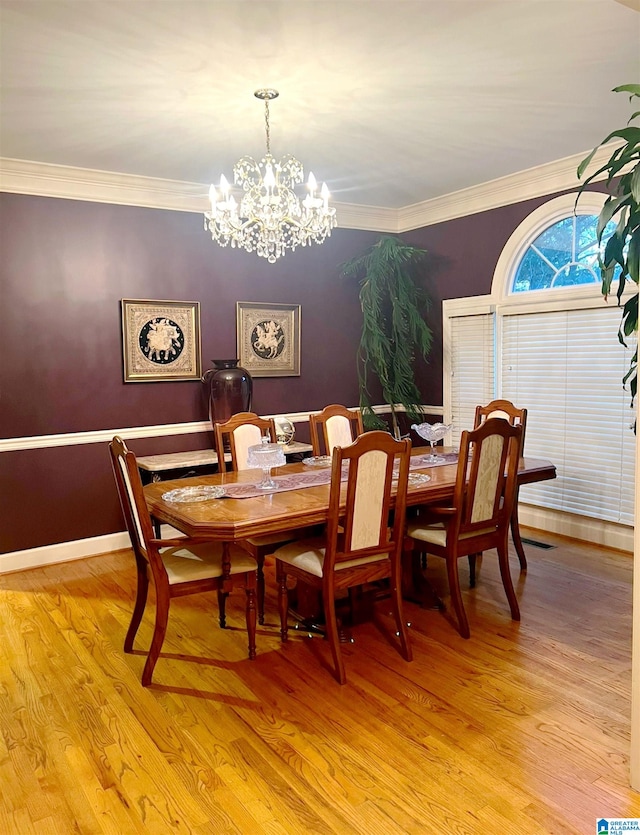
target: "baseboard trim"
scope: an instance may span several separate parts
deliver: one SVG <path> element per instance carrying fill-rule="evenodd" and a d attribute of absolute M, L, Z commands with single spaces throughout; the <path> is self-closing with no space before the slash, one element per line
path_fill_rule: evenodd
<path fill-rule="evenodd" d="M 127 531 L 97 537 L 67 542 L 18 551 L 0 554 L 0 574 L 8 573 L 42 567 L 98 555 L 131 547 Z"/>
<path fill-rule="evenodd" d="M 519 520 L 521 525 L 583 541 L 607 547 L 632 553 L 634 546 L 634 528 L 624 525 L 599 520 L 588 517 L 548 509 L 540 508 L 520 503 L 519 508 Z"/>

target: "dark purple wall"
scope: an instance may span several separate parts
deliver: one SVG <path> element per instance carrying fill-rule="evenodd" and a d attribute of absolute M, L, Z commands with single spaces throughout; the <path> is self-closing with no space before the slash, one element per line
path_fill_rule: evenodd
<path fill-rule="evenodd" d="M 197 420 L 207 418 L 199 382 L 123 383 L 120 311 L 120 298 L 200 301 L 201 309 L 203 368 L 209 367 L 211 358 L 236 356 L 236 301 L 300 303 L 302 312 L 301 377 L 256 379 L 254 389 L 254 408 L 261 413 L 292 411 L 321 407 L 328 389 L 337 401 L 358 402 L 354 354 L 359 318 L 358 287 L 340 277 L 340 264 L 376 238 L 371 233 L 337 231 L 324 246 L 298 250 L 273 265 L 245 252 L 217 247 L 203 230 L 201 216 L 194 214 L 4 194 L 0 198 L 3 229 L 0 277 L 6 320 L 3 343 L 10 348 L 3 364 L 0 438 Z"/>
<path fill-rule="evenodd" d="M 357 404 L 358 392 L 355 360 L 361 325 L 357 282 L 342 278 L 339 265 L 368 248 L 379 237 L 376 233 L 337 229 L 325 244 L 297 250 L 273 265 L 242 251 L 219 248 L 202 228 L 202 217 L 196 214 L 1 193 L 0 198 L 0 295 L 3 313 L 2 360 L 0 367 L 0 438 L 8 438 L 204 420 L 208 416 L 199 382 L 123 383 L 120 299 L 125 298 L 200 301 L 203 370 L 213 358 L 236 356 L 235 301 L 301 304 L 301 376 L 255 379 L 253 409 L 262 414 L 320 409 L 329 402 Z M 75 446 L 0 455 L 0 553 L 121 531 L 122 527 L 105 444 Z M 547 197 L 432 226 L 402 236 L 407 241 L 427 248 L 432 256 L 431 276 L 424 282 L 434 301 L 428 320 L 436 335 L 430 363 L 418 363 L 417 376 L 425 403 L 440 404 L 442 396 L 441 299 L 489 293 L 494 267 L 506 240 L 521 220 Z M 139 455 L 199 448 L 209 443 L 205 435 L 132 441 L 130 445 Z"/>

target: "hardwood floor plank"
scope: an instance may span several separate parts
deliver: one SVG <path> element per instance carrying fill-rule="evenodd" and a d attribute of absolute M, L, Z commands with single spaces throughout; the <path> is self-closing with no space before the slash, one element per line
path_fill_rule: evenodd
<path fill-rule="evenodd" d="M 39 835 L 30 818 L 26 808 L 14 809 L 10 809 L 5 805 L 3 797 L 3 801 L 0 805 L 0 832 L 7 833 L 25 835 Z"/>

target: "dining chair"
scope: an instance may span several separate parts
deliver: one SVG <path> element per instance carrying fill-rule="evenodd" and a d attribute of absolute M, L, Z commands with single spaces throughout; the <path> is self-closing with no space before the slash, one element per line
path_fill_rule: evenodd
<path fill-rule="evenodd" d="M 420 558 L 420 549 L 416 545 L 427 546 L 429 554 L 445 558 L 451 596 L 462 637 L 470 638 L 470 631 L 460 589 L 458 561 L 461 557 L 474 555 L 493 548 L 497 549 L 501 575 L 513 619 L 520 620 L 520 613 L 510 574 L 508 547 L 508 532 L 517 486 L 517 474 L 520 457 L 522 427 L 511 425 L 503 419 L 489 418 L 476 430 L 462 432 L 453 501 L 451 506 L 434 506 L 426 509 L 422 515 L 408 523 L 405 550 L 411 552 L 414 561 Z"/>
<path fill-rule="evenodd" d="M 259 444 L 263 435 L 268 434 L 272 443 L 276 441 L 276 428 L 274 419 L 262 418 L 251 412 L 243 412 L 233 415 L 226 423 L 214 423 L 219 472 L 226 472 L 225 451 L 229 451 L 232 459 L 230 469 L 234 471 L 248 469 L 248 450 L 251 445 Z M 237 543 L 242 547 L 257 561 L 257 578 L 258 620 L 259 625 L 264 625 L 264 608 L 265 594 L 264 563 L 267 556 L 271 555 L 278 546 L 304 534 L 304 529 L 294 529 L 288 532 L 281 532 L 251 537 Z"/>
<path fill-rule="evenodd" d="M 248 446 L 259 444 L 263 435 L 268 435 L 272 443 L 277 441 L 275 423 L 273 419 L 263 418 L 252 412 L 241 412 L 233 415 L 224 423 L 214 423 L 214 430 L 219 472 L 227 472 L 227 464 L 224 454 L 228 451 L 231 455 L 231 471 L 247 469 Z"/>
<path fill-rule="evenodd" d="M 488 417 L 498 417 L 508 421 L 512 425 L 520 425 L 522 429 L 522 435 L 520 455 L 524 455 L 524 447 L 527 417 L 527 408 L 518 408 L 510 401 L 503 399 L 497 399 L 484 406 L 477 406 L 475 411 L 474 428 L 478 428 Z M 513 543 L 522 569 L 527 570 L 527 562 L 519 528 L 518 505 L 519 488 L 517 487 L 510 524 Z M 472 577 L 472 585 L 475 584 L 475 570 Z"/>
<path fill-rule="evenodd" d="M 320 413 L 310 414 L 309 419 L 312 454 L 316 456 L 325 454 L 330 455 L 335 446 L 345 446 L 351 443 L 364 432 L 361 412 L 357 410 L 350 410 L 340 404 L 332 404 L 325 407 Z"/>
<path fill-rule="evenodd" d="M 135 456 L 119 436 L 115 436 L 109 446 L 112 465 L 117 489 L 137 568 L 137 593 L 132 617 L 124 642 L 124 652 L 132 653 L 135 638 L 146 606 L 150 575 L 155 587 L 156 597 L 155 623 L 152 640 L 142 674 L 142 685 L 147 686 L 151 684 L 153 672 L 166 635 L 170 603 L 174 597 L 216 590 L 219 604 L 219 621 L 222 629 L 226 626 L 225 600 L 236 581 L 245 586 L 246 594 L 246 622 L 248 637 L 249 659 L 255 658 L 256 614 L 256 561 L 242 548 L 213 541 L 193 540 L 188 538 L 162 539 L 155 537 Z"/>
<path fill-rule="evenodd" d="M 390 577 L 391 599 L 401 654 L 408 661 L 413 659 L 402 608 L 401 585 L 401 561 L 406 509 L 407 484 L 411 445 L 409 440 L 395 441 L 387 432 L 373 431 L 360 436 L 347 447 L 336 446 L 333 450 L 328 519 L 324 536 L 301 539 L 278 548 L 275 553 L 282 641 L 286 643 L 288 636 L 288 596 L 287 579 L 290 575 L 322 592 L 326 632 L 332 652 L 336 678 L 341 685 L 347 681 L 341 650 L 335 600 L 337 592 Z M 393 517 L 390 523 L 391 500 L 395 490 L 396 499 Z"/>

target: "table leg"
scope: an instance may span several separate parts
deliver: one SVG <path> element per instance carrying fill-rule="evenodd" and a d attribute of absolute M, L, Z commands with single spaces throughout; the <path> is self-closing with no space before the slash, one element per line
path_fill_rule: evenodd
<path fill-rule="evenodd" d="M 156 539 L 162 539 L 161 528 L 161 522 L 152 516 L 151 519 Z"/>

